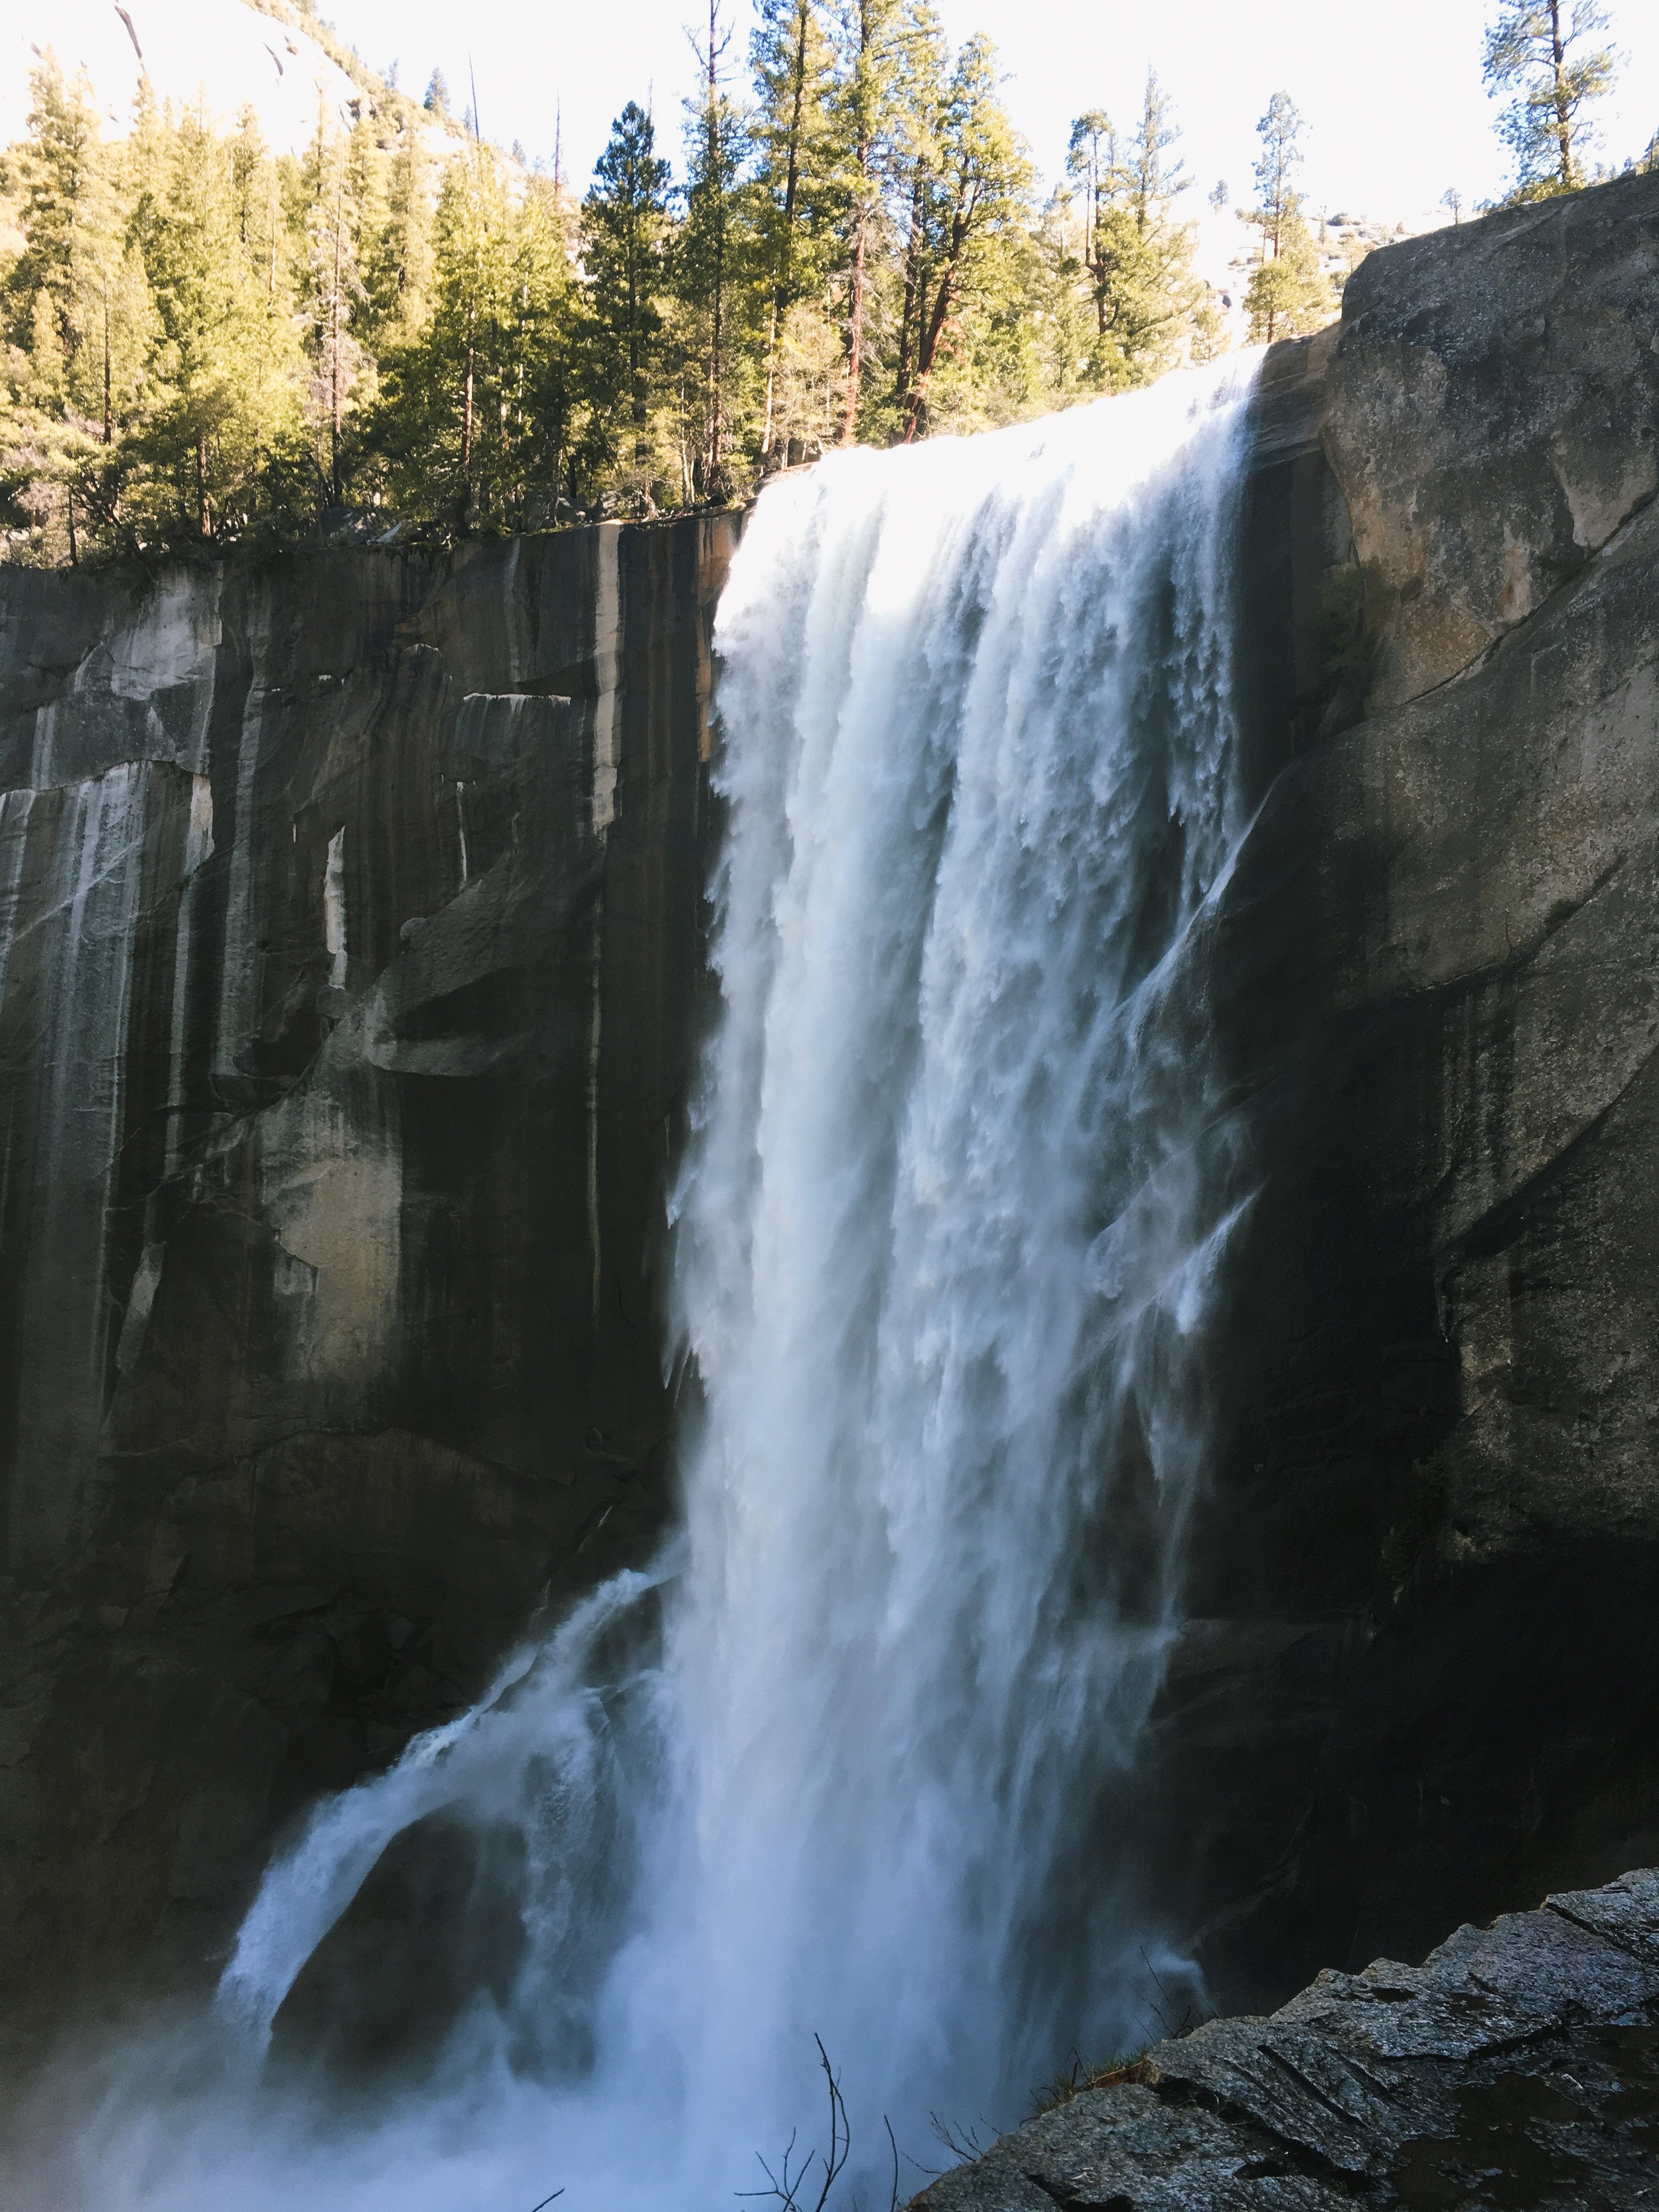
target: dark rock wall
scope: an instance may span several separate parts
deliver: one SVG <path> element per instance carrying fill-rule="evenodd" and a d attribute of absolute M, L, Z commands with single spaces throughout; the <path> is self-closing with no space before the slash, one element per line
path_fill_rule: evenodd
<path fill-rule="evenodd" d="M 1261 1176 L 1237 1260 L 1220 1386 L 1230 1417 L 1194 1550 L 1191 1605 L 1160 1723 L 1164 1867 L 1183 1866 L 1182 1911 L 1224 2005 L 1281 1997 L 1321 1964 L 1419 1954 L 1444 1927 L 1659 1855 L 1659 177 L 1639 178 L 1409 242 L 1373 256 L 1350 284 L 1341 328 L 1269 362 L 1249 553 L 1263 809 L 1243 855 L 1223 938 L 1221 1005 Z"/>
<path fill-rule="evenodd" d="M 460 554 L 338 550 L 120 579 L 0 569 L 0 1975 L 9 2009 L 109 1985 L 140 1959 L 189 1972 L 225 1930 L 282 1820 L 320 1790 L 345 1783 L 471 1692 L 540 1598 L 645 1548 L 663 1509 L 668 1405 L 653 1281 L 665 1162 L 675 1150 L 696 1018 L 708 820 L 708 625 L 736 526 L 726 520 L 571 531 Z"/>

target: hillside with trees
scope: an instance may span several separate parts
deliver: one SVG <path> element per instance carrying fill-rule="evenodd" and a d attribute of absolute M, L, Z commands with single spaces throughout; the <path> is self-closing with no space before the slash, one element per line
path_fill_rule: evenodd
<path fill-rule="evenodd" d="M 0 265 L 6 375 L 0 480 L 10 556 L 66 562 L 251 538 L 284 540 L 325 526 L 434 534 L 536 527 L 581 513 L 645 514 L 744 495 L 768 470 L 854 439 L 881 442 L 994 424 L 1146 379 L 1216 344 L 1215 319 L 1182 220 L 1175 125 L 1154 78 L 1130 127 L 1086 118 L 1060 190 L 1039 200 L 1032 160 L 1004 108 L 994 52 L 977 38 L 953 51 L 926 0 L 763 0 L 748 53 L 738 55 L 720 4 L 709 10 L 694 89 L 671 128 L 635 103 L 623 109 L 585 192 L 473 137 L 442 159 L 412 102 L 363 72 L 349 114 L 323 114 L 303 154 L 272 156 L 250 113 L 229 122 L 158 101 L 146 79 L 127 135 L 104 138 L 88 93 L 47 56 L 35 70 L 27 132 L 0 175 L 16 244 Z M 448 94 L 434 78 L 427 108 L 445 111 Z"/>
<path fill-rule="evenodd" d="M 1176 119 L 1154 74 L 1132 118 L 1088 110 L 1073 123 L 1058 186 L 1048 193 L 1002 100 L 996 53 L 983 38 L 952 48 L 927 0 L 759 0 L 747 51 L 736 51 L 726 0 L 710 0 L 692 89 L 671 122 L 629 103 L 585 188 L 482 141 L 434 73 L 422 105 L 377 77 L 306 9 L 303 15 L 356 88 L 298 154 L 272 154 L 250 108 L 232 120 L 160 99 L 145 75 L 126 134 L 105 137 L 89 87 L 46 53 L 34 71 L 26 137 L 0 157 L 0 557 L 68 562 L 342 531 L 381 538 L 515 531 L 604 513 L 636 516 L 744 496 L 768 471 L 853 441 L 881 444 L 994 425 L 1141 383 L 1225 343 L 1214 295 L 1195 271 Z M 1339 304 L 1293 185 L 1302 118 L 1283 92 L 1261 118 L 1246 307 L 1250 336 L 1268 341 L 1319 327 Z M 1550 23 L 1513 0 L 1491 40 L 1490 80 L 1520 94 L 1508 118 L 1528 195 L 1580 180 L 1571 128 L 1611 66 L 1598 51 L 1571 72 L 1541 66 Z"/>

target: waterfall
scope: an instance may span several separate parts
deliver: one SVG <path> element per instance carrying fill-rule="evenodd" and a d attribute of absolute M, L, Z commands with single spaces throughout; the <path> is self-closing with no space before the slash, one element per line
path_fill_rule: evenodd
<path fill-rule="evenodd" d="M 929 2116 L 967 2134 L 1014 2124 L 1042 2075 L 1158 2032 L 1151 1989 L 1194 1978 L 1163 1938 L 1137 1850 L 1136 1757 L 1180 1612 L 1182 1537 L 1206 1461 L 1206 1352 L 1219 1257 L 1249 1183 L 1219 1092 L 1207 982 L 1208 923 L 1243 826 L 1233 700 L 1233 552 L 1253 356 L 1029 425 L 888 453 L 847 452 L 766 490 L 744 534 L 716 624 L 726 847 L 716 887 L 719 1012 L 672 1208 L 675 1324 L 686 1359 L 684 1530 L 653 1571 L 617 1577 L 512 1663 L 478 1708 L 415 1743 L 391 1771 L 328 1803 L 265 1879 L 220 1990 L 221 2020 L 254 2052 L 382 1851 L 423 1820 L 499 1840 L 517 1948 L 465 2011 L 427 2087 L 351 2139 L 264 2112 L 198 2134 L 191 2171 L 275 2207 L 327 2158 L 331 2206 L 512 2208 L 562 2185 L 564 2212 L 702 2212 L 766 2185 L 755 2160 L 828 2148 L 818 2042 L 837 2073 L 854 2141 L 843 2187 L 885 2203 L 896 2148 L 901 2197 L 950 2160 Z M 118 2201 L 192 2204 L 171 2144 L 172 2189 Z"/>

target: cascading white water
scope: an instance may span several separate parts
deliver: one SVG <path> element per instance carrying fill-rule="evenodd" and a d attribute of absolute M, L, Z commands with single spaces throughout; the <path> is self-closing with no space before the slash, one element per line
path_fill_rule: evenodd
<path fill-rule="evenodd" d="M 928 2117 L 1006 2126 L 1066 2054 L 1146 2038 L 1157 1934 L 1139 1902 L 1133 1762 L 1178 1613 L 1181 1537 L 1205 1458 L 1204 1333 L 1218 1257 L 1247 1188 L 1216 1093 L 1204 923 L 1242 829 L 1232 694 L 1234 527 L 1253 360 L 1238 360 L 994 435 L 836 457 L 763 495 L 718 615 L 726 836 L 715 953 L 723 1003 L 674 1212 L 676 1321 L 702 1386 L 680 1543 L 657 1572 L 608 1584 L 465 1718 L 416 1743 L 392 1772 L 328 1804 L 265 1881 L 221 1990 L 222 2014 L 258 2046 L 302 1966 L 393 1836 L 434 1812 L 520 1838 L 525 1944 L 508 1997 L 479 1998 L 423 2096 L 352 2141 L 223 2118 L 191 2154 L 205 2195 L 234 2173 L 240 2204 L 292 2203 L 296 2174 L 328 2164 L 330 2206 L 529 2206 L 561 2183 L 569 2212 L 701 2212 L 760 2182 L 753 2154 L 824 2144 L 815 2036 L 840 2071 L 868 2202 L 890 2186 L 884 2118 L 919 2164 L 944 2164 Z M 172 2146 L 171 2188 L 103 2201 L 194 2203 Z"/>

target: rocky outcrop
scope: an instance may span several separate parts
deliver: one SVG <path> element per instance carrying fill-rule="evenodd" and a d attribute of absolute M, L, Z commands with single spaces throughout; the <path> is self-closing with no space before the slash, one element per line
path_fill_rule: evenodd
<path fill-rule="evenodd" d="M 1001 2139 L 981 2160 L 947 2174 L 915 2202 L 931 2212 L 1336 2212 L 1339 2207 L 1485 2208 L 1566 2205 L 1592 2212 L 1626 2212 L 1650 2197 L 1659 2170 L 1659 1874 L 1646 1870 L 1605 1888 L 1551 1897 L 1541 1910 L 1504 1917 L 1489 1928 L 1463 1927 L 1417 1968 L 1380 1959 L 1358 1974 L 1328 1972 L 1270 2017 L 1218 2021 L 1155 2046 L 1106 2087 L 1091 2087 Z"/>
<path fill-rule="evenodd" d="M 447 556 L 339 550 L 121 577 L 0 571 L 0 2005 L 60 2004 L 144 1961 L 199 1973 L 288 1814 L 362 1771 L 471 1691 L 541 1598 L 644 1549 L 662 1510 L 670 1406 L 652 1282 L 665 1162 L 676 1146 L 702 970 L 709 621 L 735 527 L 723 520 L 574 530 Z"/>
<path fill-rule="evenodd" d="M 1158 1858 L 1180 1940 L 1196 1947 L 1224 2006 L 1278 1998 L 1325 1960 L 1422 1949 L 1443 1927 L 1659 1854 L 1659 177 L 1646 176 L 1443 232 L 1376 253 L 1352 281 L 1340 330 L 1271 362 L 1263 402 L 1279 457 L 1255 521 L 1280 580 L 1252 618 L 1260 689 L 1262 810 L 1241 859 L 1224 929 L 1222 1003 L 1261 1184 L 1239 1244 L 1221 1391 L 1229 1413 L 1159 1728 L 1164 1812 Z"/>

